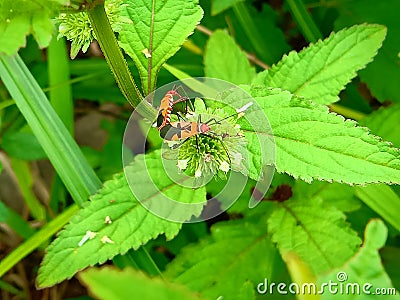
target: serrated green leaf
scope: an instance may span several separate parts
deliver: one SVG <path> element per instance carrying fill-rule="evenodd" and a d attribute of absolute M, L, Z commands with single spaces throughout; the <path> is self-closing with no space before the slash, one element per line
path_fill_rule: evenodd
<path fill-rule="evenodd" d="M 282 253 L 293 252 L 297 254 L 313 271 L 316 274 L 329 270 L 342 264 L 354 254 L 361 241 L 356 234 L 345 221 L 345 215 L 334 207 L 324 206 L 321 198 L 298 198 L 284 202 L 278 206 L 271 216 L 268 221 L 268 229 L 273 241 L 277 244 L 278 248 Z M 340 244 L 336 243 L 340 239 Z"/>
<path fill-rule="evenodd" d="M 393 288 L 390 278 L 386 273 L 382 265 L 378 250 L 384 245 L 387 237 L 387 229 L 381 220 L 372 220 L 367 226 L 365 230 L 365 240 L 363 245 L 355 255 L 339 268 L 332 270 L 327 274 L 320 276 L 318 280 L 321 284 L 331 282 L 338 285 L 343 284 L 345 288 L 347 284 L 352 284 L 353 289 L 355 284 L 358 284 L 360 293 L 355 292 L 351 292 L 344 294 L 340 294 L 341 300 L 345 294 L 345 299 L 360 299 L 364 300 L 373 299 L 382 299 L 383 294 L 376 294 L 376 288 L 382 289 L 381 292 L 386 292 L 384 299 L 400 299 L 399 294 L 389 294 L 389 288 Z M 322 299 L 338 299 L 338 294 L 326 292 L 322 294 Z M 367 284 L 367 294 L 363 289 Z M 337 277 L 347 279 L 338 281 Z M 397 293 L 394 289 L 391 292 Z"/>
<path fill-rule="evenodd" d="M 122 300 L 141 299 L 145 300 L 149 299 L 168 300 L 174 299 L 179 300 L 179 299 L 186 300 L 203 299 L 196 293 L 190 291 L 184 287 L 174 283 L 169 283 L 158 278 L 150 278 L 142 273 L 129 268 L 122 270 L 109 267 L 105 267 L 101 269 L 90 269 L 79 274 L 80 279 L 98 299 L 117 300 Z"/>
<path fill-rule="evenodd" d="M 385 27 L 381 25 L 358 25 L 338 32 L 333 34 L 328 38 L 315 44 L 310 46 L 298 53 L 292 51 L 277 64 L 270 69 L 260 73 L 253 82 L 255 85 L 260 84 L 271 87 L 275 87 L 287 90 L 297 95 L 307 97 L 320 104 L 329 104 L 337 101 L 339 93 L 351 79 L 355 77 L 357 71 L 365 67 L 372 59 L 381 45 L 386 33 Z"/>
<path fill-rule="evenodd" d="M 245 219 L 226 222 L 217 224 L 212 227 L 212 235 L 196 244 L 187 246 L 166 269 L 165 276 L 178 283 L 184 284 L 192 290 L 201 291 L 203 295 L 214 299 L 221 296 L 225 299 L 241 299 L 242 295 L 238 295 L 238 287 L 242 287 L 246 282 L 250 282 L 254 288 L 255 284 L 264 278 L 271 278 L 272 269 L 277 252 L 267 237 L 266 222 L 266 216 L 258 215 L 253 219 Z"/>
<path fill-rule="evenodd" d="M 203 16 L 203 12 L 198 4 L 198 0 L 168 0 L 164 1 L 136 0 L 125 0 L 125 5 L 122 9 L 122 14 L 130 19 L 133 23 L 123 23 L 119 32 L 119 37 L 120 45 L 134 61 L 140 73 L 142 82 L 143 89 L 147 95 L 155 88 L 157 74 L 164 62 L 177 52 L 184 41 L 192 32 Z"/>
<path fill-rule="evenodd" d="M 368 133 L 368 128 L 356 126 L 356 122 L 352 120 L 346 120 L 341 116 L 329 112 L 326 106 L 318 105 L 293 95 L 288 92 L 275 89 L 260 88 L 250 91 L 264 111 L 271 125 L 276 146 L 276 168 L 278 172 L 284 172 L 301 179 L 309 182 L 315 179 L 341 182 L 351 184 L 378 183 L 378 182 L 395 183 L 400 183 L 400 151 L 389 144 Z M 263 127 L 252 128 L 244 119 L 241 125 L 242 131 L 246 132 L 246 136 L 261 135 L 266 140 L 270 139 L 271 129 Z M 250 109 L 245 118 L 251 119 L 253 113 Z M 250 148 L 258 141 L 249 140 Z M 252 160 L 258 160 L 257 156 L 253 155 Z M 267 144 L 262 144 L 264 148 Z"/>
<path fill-rule="evenodd" d="M 245 55 L 230 36 L 222 30 L 216 30 L 209 39 L 207 44 L 204 58 L 205 74 L 207 77 L 223 79 L 234 84 L 249 84 L 255 75 L 255 71 L 254 67 L 251 67 L 248 60 Z"/>
<path fill-rule="evenodd" d="M 37 280 L 40 287 L 49 286 L 68 278 L 84 268 L 97 263 L 102 263 L 118 254 L 126 253 L 130 249 L 135 249 L 161 234 L 165 234 L 167 239 L 171 239 L 180 231 L 181 223 L 173 222 L 163 219 L 149 212 L 133 195 L 128 185 L 124 174 L 117 174 L 114 179 L 105 183 L 103 188 L 92 197 L 90 202 L 82 209 L 77 214 L 48 248 L 48 252 L 43 261 Z M 157 201 L 165 201 L 163 194 L 174 195 L 188 203 L 205 201 L 205 190 L 201 188 L 194 190 L 190 188 L 186 188 L 173 184 L 161 166 L 160 154 L 158 150 L 149 155 L 138 155 L 125 172 L 132 173 L 144 189 L 144 196 L 149 187 L 154 184 L 151 179 L 143 180 L 148 171 L 153 179 L 157 178 L 158 191 L 139 200 L 144 203 L 150 199 Z M 187 221 L 193 215 L 198 215 L 201 211 L 186 210 Z M 82 240 L 85 236 L 89 237 L 90 232 L 96 233 L 95 237 L 86 241 Z"/>
<path fill-rule="evenodd" d="M 400 85 L 397 83 L 400 76 L 399 52 L 400 36 L 400 28 L 398 25 L 398 12 L 400 9 L 400 2 L 396 0 L 375 1 L 371 0 L 353 0 L 342 2 L 337 8 L 340 14 L 335 23 L 335 29 L 340 29 L 346 26 L 350 26 L 357 23 L 367 22 L 383 24 L 388 27 L 388 33 L 381 50 L 370 65 L 359 73 L 361 79 L 367 83 L 371 93 L 381 101 L 390 100 L 400 102 Z"/>
<path fill-rule="evenodd" d="M 396 104 L 388 107 L 383 107 L 373 113 L 360 121 L 361 124 L 370 128 L 372 133 L 381 137 L 393 143 L 396 147 L 400 147 L 400 134 L 399 136 L 400 128 L 400 104 Z"/>
<path fill-rule="evenodd" d="M 19 48 L 24 47 L 26 43 L 26 36 L 32 33 L 41 48 L 48 46 L 54 32 L 54 28 L 51 19 L 56 13 L 64 1 L 44 0 L 39 2 L 35 1 L 24 1 L 22 5 L 21 1 L 3 0 L 0 4 L 0 51 L 8 55 L 15 54 Z"/>

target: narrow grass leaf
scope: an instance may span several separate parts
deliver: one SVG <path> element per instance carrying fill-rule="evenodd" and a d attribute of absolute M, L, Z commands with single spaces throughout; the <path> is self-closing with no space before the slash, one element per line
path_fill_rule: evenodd
<path fill-rule="evenodd" d="M 31 215 L 37 220 L 44 221 L 46 217 L 46 211 L 42 204 L 36 196 L 33 191 L 33 175 L 30 168 L 29 163 L 25 161 L 17 159 L 11 159 L 11 165 L 15 175 L 17 179 L 18 185 L 25 202 L 29 209 Z"/>
<path fill-rule="evenodd" d="M 283 58 L 279 63 L 268 70 L 259 73 L 253 83 L 257 85 L 260 84 L 271 87 L 275 87 L 290 91 L 294 94 L 312 99 L 314 102 L 322 104 L 330 104 L 337 101 L 339 93 L 351 79 L 355 77 L 357 71 L 365 67 L 372 59 L 376 54 L 381 45 L 386 33 L 386 28 L 381 25 L 358 25 L 332 34 L 326 39 L 310 46 L 298 53 L 293 51 Z"/>

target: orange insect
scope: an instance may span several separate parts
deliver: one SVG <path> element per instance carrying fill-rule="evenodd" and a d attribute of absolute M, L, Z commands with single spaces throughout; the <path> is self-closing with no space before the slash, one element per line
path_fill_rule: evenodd
<path fill-rule="evenodd" d="M 174 88 L 166 93 L 162 100 L 161 101 L 157 119 L 157 127 L 159 131 L 164 127 L 169 124 L 170 124 L 171 118 L 171 114 L 173 111 L 173 107 L 176 103 L 190 100 L 186 97 L 180 95 L 177 91 L 180 87 L 176 88 Z M 175 98 L 178 97 L 177 99 Z"/>

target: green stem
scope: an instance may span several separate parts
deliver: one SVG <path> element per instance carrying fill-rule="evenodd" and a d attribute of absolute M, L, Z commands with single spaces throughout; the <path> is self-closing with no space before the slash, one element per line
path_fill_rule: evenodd
<path fill-rule="evenodd" d="M 143 98 L 129 70 L 128 66 L 118 45 L 116 38 L 109 22 L 103 5 L 98 4 L 92 9 L 88 11 L 89 18 L 97 40 L 110 67 L 120 89 L 125 97 L 133 107 L 137 107 Z M 155 119 L 156 114 L 156 110 L 149 105 L 141 105 L 139 113 L 146 118 L 151 120 Z"/>
<path fill-rule="evenodd" d="M 73 101 L 71 88 L 71 84 L 61 84 L 70 80 L 69 61 L 66 46 L 65 39 L 53 39 L 49 46 L 47 51 L 48 55 L 48 69 L 50 89 L 49 92 L 49 100 L 54 109 L 72 136 L 73 134 L 73 124 L 74 119 L 73 108 Z"/>
<path fill-rule="evenodd" d="M 309 42 L 316 42 L 317 40 L 322 38 L 322 35 L 303 3 L 302 0 L 286 0 L 290 11 L 295 21 L 299 27 L 305 38 Z"/>
<path fill-rule="evenodd" d="M 43 227 L 40 231 L 36 232 L 33 236 L 20 245 L 14 250 L 10 254 L 0 261 L 0 277 L 2 276 L 16 264 L 35 249 L 37 248 L 47 240 L 53 236 L 61 227 L 65 225 L 68 221 L 79 209 L 77 205 L 73 205 Z"/>

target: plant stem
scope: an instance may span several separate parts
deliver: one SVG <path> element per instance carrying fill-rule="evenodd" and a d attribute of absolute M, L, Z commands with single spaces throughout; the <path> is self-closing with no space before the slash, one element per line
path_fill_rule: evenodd
<path fill-rule="evenodd" d="M 143 99 L 143 98 L 129 70 L 128 66 L 118 45 L 116 38 L 109 22 L 103 5 L 99 4 L 87 12 L 93 29 L 97 40 L 110 67 L 120 89 L 125 97 L 132 106 L 136 108 Z M 141 105 L 139 113 L 146 118 L 151 120 L 155 118 L 156 114 L 156 110 L 149 105 Z"/>
<path fill-rule="evenodd" d="M 289 9 L 299 28 L 308 42 L 316 42 L 317 40 L 322 38 L 322 35 L 315 23 L 307 11 L 302 1 L 303 0 L 287 0 L 287 2 Z"/>

